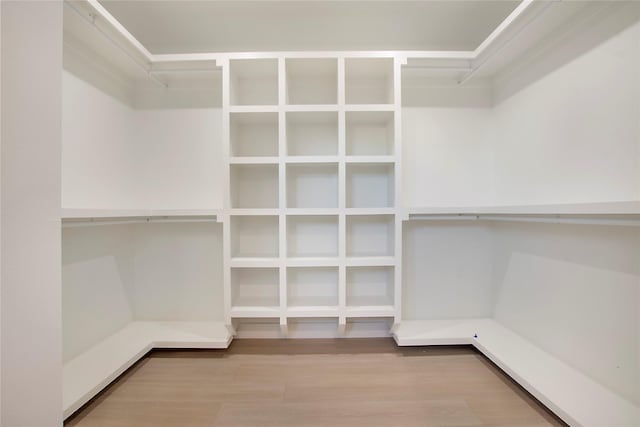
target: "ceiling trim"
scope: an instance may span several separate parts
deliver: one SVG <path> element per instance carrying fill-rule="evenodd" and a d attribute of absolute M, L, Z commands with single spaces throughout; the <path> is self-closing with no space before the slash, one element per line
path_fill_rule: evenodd
<path fill-rule="evenodd" d="M 524 0 L 472 51 L 356 51 L 270 52 L 239 52 L 176 54 L 153 54 L 138 40 L 112 15 L 96 0 L 63 0 L 71 7 L 142 68 L 155 83 L 166 87 L 167 85 L 155 76 L 155 72 L 163 72 L 211 69 L 226 60 L 248 58 L 271 58 L 284 56 L 301 58 L 310 57 L 316 58 L 341 56 L 348 57 L 370 56 L 387 57 L 401 57 L 405 62 L 411 59 L 413 67 L 429 68 L 434 66 L 438 68 L 467 69 L 467 73 L 460 79 L 460 83 L 467 81 L 499 50 L 541 14 L 551 4 L 559 1 L 540 2 L 535 0 Z"/>

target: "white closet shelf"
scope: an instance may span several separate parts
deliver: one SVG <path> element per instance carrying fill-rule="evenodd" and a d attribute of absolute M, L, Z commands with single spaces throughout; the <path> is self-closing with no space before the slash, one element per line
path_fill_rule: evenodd
<path fill-rule="evenodd" d="M 217 221 L 220 213 L 219 209 L 140 209 L 136 210 L 122 209 L 85 209 L 61 208 L 61 218 L 65 226 L 71 226 L 109 224 L 136 222 L 160 222 Z"/>
<path fill-rule="evenodd" d="M 141 322 L 135 321 L 93 347 L 64 364 L 63 371 L 63 410 L 65 418 L 72 414 L 153 348 L 207 348 L 212 349 L 227 348 L 233 336 L 223 323 L 213 322 Z"/>
<path fill-rule="evenodd" d="M 640 201 L 622 201 L 618 202 L 607 202 L 563 204 L 519 205 L 485 206 L 463 207 L 410 207 L 407 209 L 408 217 L 422 215 L 476 215 L 480 214 L 491 215 L 506 215 L 510 214 L 517 215 L 600 215 L 604 216 L 613 215 L 635 215 L 640 216 Z"/>
<path fill-rule="evenodd" d="M 314 105 L 308 104 L 304 105 L 288 104 L 283 107 L 283 110 L 287 112 L 335 112 L 339 111 L 338 105 L 334 104 L 320 104 Z"/>
<path fill-rule="evenodd" d="M 331 163 L 333 164 L 338 163 L 340 158 L 337 156 L 288 156 L 285 158 L 285 162 L 291 164 L 301 163 L 305 164 L 314 163 Z"/>
<path fill-rule="evenodd" d="M 364 256 L 362 257 L 347 257 L 346 262 L 346 266 L 356 267 L 377 266 L 395 266 L 395 258 L 391 256 Z"/>
<path fill-rule="evenodd" d="M 277 105 L 234 105 L 229 107 L 229 113 L 271 113 L 278 112 L 280 107 Z"/>
<path fill-rule="evenodd" d="M 394 111 L 394 104 L 346 104 L 344 107 L 345 111 L 387 111 L 391 112 Z"/>
<path fill-rule="evenodd" d="M 246 267 L 244 268 L 259 267 L 278 267 L 280 263 L 279 258 L 273 257 L 232 257 L 229 265 L 233 268 L 239 268 Z"/>
<path fill-rule="evenodd" d="M 276 306 L 259 306 L 231 306 L 231 317 L 236 318 L 272 318 L 280 316 L 280 308 Z"/>
<path fill-rule="evenodd" d="M 345 313 L 346 317 L 356 318 L 357 317 L 386 317 L 384 316 L 392 317 L 396 315 L 396 311 L 393 305 L 367 306 L 359 306 L 355 305 L 353 306 L 347 306 L 345 309 Z"/>
<path fill-rule="evenodd" d="M 296 318 L 307 317 L 313 318 L 324 317 L 338 317 L 339 313 L 339 309 L 338 306 L 289 306 L 287 309 L 287 316 Z"/>
<path fill-rule="evenodd" d="M 277 156 L 237 156 L 229 158 L 229 163 L 232 164 L 278 164 L 279 160 Z"/>
<path fill-rule="evenodd" d="M 533 222 L 561 224 L 605 225 L 622 226 L 640 226 L 640 202 L 634 201 L 627 202 L 613 202 L 599 203 L 509 206 L 483 207 L 465 207 L 409 208 L 407 212 L 408 220 L 476 220 L 522 222 Z"/>
<path fill-rule="evenodd" d="M 345 157 L 347 163 L 393 163 L 396 161 L 396 157 L 392 155 L 349 155 Z"/>
<path fill-rule="evenodd" d="M 338 266 L 341 260 L 337 257 L 290 257 L 286 259 L 286 265 L 289 267 L 329 267 Z"/>
<path fill-rule="evenodd" d="M 404 321 L 394 327 L 393 335 L 399 346 L 471 344 L 478 349 L 534 396 L 570 425 L 595 426 L 640 426 L 640 407 L 622 398 L 568 365 L 534 345 L 492 319 L 454 319 L 442 320 Z"/>

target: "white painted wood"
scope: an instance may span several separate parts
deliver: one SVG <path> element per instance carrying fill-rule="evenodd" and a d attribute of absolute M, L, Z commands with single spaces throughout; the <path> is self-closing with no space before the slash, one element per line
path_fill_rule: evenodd
<path fill-rule="evenodd" d="M 338 155 L 338 112 L 287 112 L 286 116 L 287 132 L 287 154 L 290 156 L 311 156 L 313 157 Z"/>
<path fill-rule="evenodd" d="M 133 322 L 98 344 L 64 364 L 63 373 L 63 412 L 65 417 L 70 415 L 153 348 L 227 348 L 232 338 L 228 330 L 223 323 L 209 322 Z"/>
<path fill-rule="evenodd" d="M 369 266 L 365 267 L 348 267 L 346 271 L 346 284 L 347 288 L 346 301 L 347 307 L 364 306 L 388 306 L 393 307 L 394 303 L 394 271 L 393 267 L 378 267 Z"/>
<path fill-rule="evenodd" d="M 231 92 L 231 101 L 232 105 L 278 105 L 278 61 L 275 59 L 251 59 L 235 60 L 231 59 L 230 64 Z"/>
<path fill-rule="evenodd" d="M 62 2 L 1 2 L 1 97 L 0 102 L 2 127 L 0 136 L 1 182 L 0 194 L 1 264 L 1 347 L 0 422 L 3 426 L 53 426 L 63 424 L 60 408 L 62 378 L 60 368 L 62 362 L 61 321 L 61 234 L 59 216 L 61 189 L 62 87 Z"/>
<path fill-rule="evenodd" d="M 304 312 L 304 308 L 318 306 L 332 306 L 334 311 L 337 310 L 338 300 L 338 267 L 299 268 L 289 267 L 287 270 L 287 301 L 286 306 L 299 308 Z"/>
<path fill-rule="evenodd" d="M 625 215 L 636 215 L 640 213 L 640 201 L 632 200 L 628 201 L 601 202 L 593 203 L 550 204 L 530 205 L 479 206 L 453 207 L 409 207 L 407 211 L 409 215 L 419 215 L 423 214 L 430 215 L 482 214 L 507 215 L 511 214 L 516 215 L 565 215 L 569 216 L 590 215 L 596 215 L 606 217 Z"/>
<path fill-rule="evenodd" d="M 395 219 L 393 215 L 349 215 L 346 220 L 346 256 L 350 257 L 389 256 L 393 256 L 395 249 Z"/>
<path fill-rule="evenodd" d="M 394 206 L 394 193 L 395 189 L 394 178 L 394 165 L 382 163 L 378 164 L 374 163 L 368 164 L 348 164 L 346 170 L 346 195 L 348 208 L 381 208 Z"/>
<path fill-rule="evenodd" d="M 394 71 L 392 58 L 346 58 L 345 63 L 345 100 L 347 104 L 390 104 L 394 102 Z"/>
<path fill-rule="evenodd" d="M 394 154 L 394 142 L 395 138 L 394 129 L 394 117 L 393 112 L 359 112 L 351 111 L 346 113 L 346 153 L 350 156 L 388 156 Z M 351 157 L 348 161 L 354 161 Z"/>
<path fill-rule="evenodd" d="M 245 158 L 248 157 L 277 157 L 278 153 L 278 113 L 235 113 L 230 115 L 230 124 L 231 128 L 230 143 L 230 151 L 232 156 Z"/>
<path fill-rule="evenodd" d="M 322 58 L 296 59 L 286 59 L 286 98 L 287 104 L 309 104 L 316 105 L 337 103 L 337 83 L 338 77 L 337 62 L 336 58 Z"/>
<path fill-rule="evenodd" d="M 338 256 L 338 216 L 287 216 L 287 253 L 289 257 L 325 257 Z"/>
<path fill-rule="evenodd" d="M 454 319 L 446 320 L 406 321 L 394 328 L 393 335 L 399 345 L 436 345 L 469 344 L 473 345 L 511 376 L 521 385 L 570 425 L 591 426 L 636 426 L 640 421 L 640 408 L 632 403 L 620 397 L 583 374 L 544 351 L 492 319 Z"/>
<path fill-rule="evenodd" d="M 231 206 L 234 208 L 276 208 L 278 205 L 278 169 L 277 165 L 230 165 L 230 178 Z"/>

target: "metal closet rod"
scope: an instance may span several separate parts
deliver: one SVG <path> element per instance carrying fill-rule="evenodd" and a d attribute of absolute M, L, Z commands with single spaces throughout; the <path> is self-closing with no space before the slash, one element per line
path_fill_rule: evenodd
<path fill-rule="evenodd" d="M 422 220 L 461 221 L 476 220 L 497 221 L 520 222 L 528 222 L 558 224 L 604 225 L 623 226 L 640 226 L 640 218 L 606 218 L 598 217 L 590 218 L 581 216 L 581 217 L 562 216 L 558 215 L 552 216 L 510 215 L 494 214 L 454 214 L 448 215 L 410 214 L 409 220 Z"/>
<path fill-rule="evenodd" d="M 164 82 L 156 76 L 152 74 L 150 64 L 140 62 L 137 58 L 136 58 L 118 42 L 105 31 L 95 24 L 96 15 L 87 16 L 81 11 L 76 8 L 70 0 L 64 0 L 64 4 L 72 9 L 76 13 L 89 25 L 101 34 L 111 43 L 120 50 L 134 63 L 143 70 L 149 79 L 157 85 L 163 88 L 168 88 L 168 84 Z M 93 17 L 93 20 L 89 17 Z"/>
<path fill-rule="evenodd" d="M 217 216 L 180 217 L 161 216 L 155 217 L 148 216 L 146 217 L 134 217 L 118 219 L 110 218 L 89 218 L 67 219 L 63 219 L 62 224 L 62 228 L 68 228 L 92 226 L 111 225 L 139 224 L 158 223 L 194 223 L 217 222 Z"/>

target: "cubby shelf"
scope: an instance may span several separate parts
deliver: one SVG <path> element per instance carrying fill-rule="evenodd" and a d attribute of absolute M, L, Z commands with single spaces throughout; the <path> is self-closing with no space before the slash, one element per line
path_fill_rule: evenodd
<path fill-rule="evenodd" d="M 249 106 L 260 105 L 278 105 L 278 63 L 277 59 L 235 59 L 230 61 L 229 69 L 230 79 L 230 89 L 231 105 L 237 105 Z"/>
<path fill-rule="evenodd" d="M 230 165 L 230 175 L 231 206 L 234 208 L 278 208 L 278 165 Z"/>
<path fill-rule="evenodd" d="M 291 164 L 287 166 L 287 208 L 338 208 L 338 164 L 327 163 L 329 164 L 308 163 L 310 164 Z"/>
<path fill-rule="evenodd" d="M 395 205 L 394 188 L 394 165 L 383 163 L 367 163 L 365 164 L 348 164 L 346 170 L 346 188 L 347 208 L 378 208 L 391 207 Z"/>
<path fill-rule="evenodd" d="M 279 138 L 278 117 L 278 113 L 234 113 L 230 115 L 230 152 L 232 157 L 269 157 L 278 156 L 278 146 Z"/>
<path fill-rule="evenodd" d="M 286 61 L 286 80 L 287 104 L 337 104 L 338 90 L 338 67 L 336 58 L 288 58 Z"/>
<path fill-rule="evenodd" d="M 394 113 L 390 111 L 359 112 L 354 111 L 346 113 L 346 154 L 349 156 L 390 156 L 394 154 Z"/>
<path fill-rule="evenodd" d="M 399 157 L 396 151 L 397 128 L 395 122 L 399 106 L 395 92 L 398 76 L 394 75 L 394 57 L 304 57 L 283 55 L 276 57 L 229 59 L 230 96 L 222 107 L 230 122 L 227 134 L 229 182 L 225 221 L 229 235 L 226 260 L 227 321 L 234 319 L 269 319 L 270 326 L 286 331 L 286 323 L 295 324 L 295 319 L 332 318 L 336 324 L 348 313 L 355 318 L 395 318 L 397 314 L 394 283 L 401 259 L 396 249 L 402 236 L 396 236 L 397 198 L 395 184 Z"/>
<path fill-rule="evenodd" d="M 347 104 L 392 104 L 394 101 L 394 85 L 393 58 L 347 58 L 345 61 L 345 96 Z"/>

